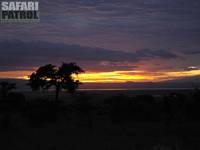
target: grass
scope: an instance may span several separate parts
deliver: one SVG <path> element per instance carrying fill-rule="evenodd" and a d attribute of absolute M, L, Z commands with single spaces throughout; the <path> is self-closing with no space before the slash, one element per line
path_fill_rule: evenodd
<path fill-rule="evenodd" d="M 87 92 L 79 92 L 73 96 L 61 92 L 60 103 L 54 103 L 54 93 L 51 92 L 43 93 L 38 92 L 34 93 L 29 92 L 23 93 L 26 98 L 26 103 L 18 105 L 5 102 L 1 102 L 0 125 L 1 125 L 0 138 L 1 149 L 22 150 L 26 149 L 33 150 L 67 150 L 80 150 L 84 149 L 91 150 L 156 150 L 196 150 L 200 149 L 200 116 L 198 111 L 190 111 L 198 108 L 199 104 L 195 103 L 195 99 L 192 91 L 186 93 L 182 91 L 176 93 L 175 97 L 168 92 L 159 94 L 159 90 L 150 94 L 142 93 L 136 94 L 132 91 L 114 92 L 89 91 Z M 170 113 L 167 111 L 163 111 L 164 99 L 171 101 L 170 108 L 176 108 L 171 111 L 175 114 L 179 114 L 179 108 L 185 111 L 179 116 L 172 117 L 169 125 L 166 119 L 165 113 Z M 9 122 L 10 126 L 6 128 L 2 126 L 6 118 Z M 183 120 L 178 119 L 183 116 L 189 117 Z M 196 117 L 190 117 L 194 112 Z M 147 100 L 153 99 L 151 103 Z M 158 93 L 161 97 L 157 97 Z M 185 94 L 184 98 L 181 94 Z M 187 106 L 187 108 L 181 106 Z"/>

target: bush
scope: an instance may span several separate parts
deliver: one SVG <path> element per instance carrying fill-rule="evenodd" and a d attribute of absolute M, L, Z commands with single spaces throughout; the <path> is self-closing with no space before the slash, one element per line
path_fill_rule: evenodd
<path fill-rule="evenodd" d="M 108 110 L 109 115 L 112 121 L 115 122 L 126 121 L 130 119 L 132 115 L 133 110 L 133 106 L 131 100 L 128 96 L 120 95 L 116 95 L 118 96 L 114 96 L 109 99 L 105 100 L 104 103 L 104 104 Z"/>
<path fill-rule="evenodd" d="M 28 122 L 32 125 L 40 125 L 42 123 L 46 123 L 56 121 L 58 117 L 59 109 L 59 105 L 58 103 L 46 100 L 36 100 L 35 102 L 33 101 L 28 103 L 25 108 L 23 113 L 24 117 L 28 119 Z"/>
<path fill-rule="evenodd" d="M 7 102 L 12 105 L 17 106 L 25 104 L 26 100 L 25 96 L 21 93 L 11 92 L 13 93 L 9 93 L 6 99 Z"/>

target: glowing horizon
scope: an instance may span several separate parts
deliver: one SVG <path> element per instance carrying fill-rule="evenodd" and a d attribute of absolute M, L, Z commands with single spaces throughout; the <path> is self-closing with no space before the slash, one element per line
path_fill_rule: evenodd
<path fill-rule="evenodd" d="M 200 75 L 200 69 L 196 70 L 192 70 L 186 71 L 188 70 L 180 71 L 165 71 L 153 72 L 140 70 L 126 71 L 121 71 L 95 72 L 91 72 L 89 71 L 83 74 L 78 75 L 77 78 L 75 75 L 75 78 L 79 79 L 81 82 L 86 83 L 116 83 L 135 82 L 157 82 L 169 80 L 178 79 L 182 78 L 187 77 L 197 76 Z M 0 72 L 0 78 L 15 79 L 21 79 L 28 80 L 28 76 L 34 71 L 26 70 L 28 71 L 8 71 Z"/>

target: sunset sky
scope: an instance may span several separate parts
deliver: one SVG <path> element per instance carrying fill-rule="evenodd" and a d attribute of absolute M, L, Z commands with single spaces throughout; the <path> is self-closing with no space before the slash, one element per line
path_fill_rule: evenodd
<path fill-rule="evenodd" d="M 200 1 L 196 0 L 56 0 L 40 0 L 40 23 L 0 23 L 0 78 L 15 78 L 24 79 L 40 66 L 51 63 L 59 66 L 63 62 L 75 62 L 87 72 L 79 76 L 80 80 L 84 82 L 102 82 L 100 83 L 126 82 L 130 81 L 135 82 L 147 82 L 152 81 L 156 82 L 200 75 Z"/>

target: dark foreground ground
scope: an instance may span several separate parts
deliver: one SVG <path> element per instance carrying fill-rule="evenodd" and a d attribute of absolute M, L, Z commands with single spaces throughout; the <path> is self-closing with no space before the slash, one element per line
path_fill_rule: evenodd
<path fill-rule="evenodd" d="M 50 92 L 44 93 L 33 93 L 28 92 L 21 94 L 17 94 L 9 96 L 5 99 L 1 100 L 0 107 L 0 149 L 5 150 L 80 150 L 84 149 L 89 150 L 200 150 L 200 105 L 199 101 L 200 96 L 198 90 L 169 90 L 166 91 L 136 91 L 82 91 L 72 96 L 62 93 L 59 102 L 54 102 L 54 93 Z"/>
<path fill-rule="evenodd" d="M 132 124 L 127 124 L 115 126 L 95 126 L 95 129 L 91 130 L 82 124 L 73 124 L 68 122 L 65 124 L 61 123 L 53 124 L 43 127 L 39 128 L 31 128 L 15 129 L 7 131 L 1 132 L 1 149 L 10 150 L 23 150 L 27 149 L 32 150 L 67 150 L 65 149 L 74 150 L 80 150 L 84 149 L 95 150 L 136 150 L 199 150 L 200 148 L 199 125 L 195 124 L 184 124 L 181 128 L 175 127 L 168 129 L 165 128 L 164 125 L 158 123 Z"/>

